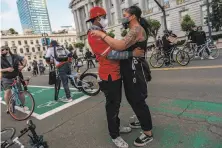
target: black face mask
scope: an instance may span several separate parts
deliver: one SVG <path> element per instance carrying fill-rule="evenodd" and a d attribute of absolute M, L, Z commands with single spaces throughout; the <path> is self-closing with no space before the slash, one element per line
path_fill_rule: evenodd
<path fill-rule="evenodd" d="M 129 17 L 131 16 L 127 17 L 124 17 L 122 20 L 122 24 L 124 28 L 124 29 L 128 29 L 130 22 Z"/>
<path fill-rule="evenodd" d="M 2 57 L 6 57 L 7 53 L 3 53 L 5 54 L 1 54 Z"/>

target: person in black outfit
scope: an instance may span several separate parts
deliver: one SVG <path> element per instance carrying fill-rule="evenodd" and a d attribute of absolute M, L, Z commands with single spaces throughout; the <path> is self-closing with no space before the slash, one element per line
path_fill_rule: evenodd
<path fill-rule="evenodd" d="M 188 40 L 191 40 L 191 43 L 196 43 L 196 38 L 197 28 L 195 25 L 190 31 L 188 35 Z"/>
<path fill-rule="evenodd" d="M 88 68 L 92 68 L 92 65 L 95 69 L 95 65 L 92 59 L 92 57 L 93 59 L 92 54 L 89 50 L 88 48 L 85 54 L 85 58 L 87 61 L 87 66 Z"/>
<path fill-rule="evenodd" d="M 33 65 L 33 74 L 34 76 L 38 75 L 38 65 L 37 61 L 33 60 L 32 67 Z"/>
<path fill-rule="evenodd" d="M 198 51 L 202 48 L 200 47 L 206 43 L 206 33 L 202 30 L 202 26 L 200 26 L 197 28 L 197 32 L 195 38 L 196 36 L 196 42 L 198 47 L 199 45 L 198 50 Z M 206 51 L 209 57 L 207 58 L 210 59 L 214 59 L 210 54 L 210 52 L 208 48 L 206 48 Z M 200 55 L 201 59 L 202 61 L 203 59 L 202 53 L 201 51 L 199 57 Z"/>
<path fill-rule="evenodd" d="M 173 46 L 172 43 L 169 39 L 169 37 L 174 37 L 174 38 L 178 37 L 176 35 L 171 32 L 173 31 L 169 31 L 167 30 L 163 32 L 165 33 L 164 34 L 162 38 L 163 45 L 163 49 L 165 53 L 165 54 L 167 57 L 171 56 L 171 61 L 174 62 L 173 56 L 173 52 L 172 54 L 170 54 L 172 49 L 173 49 L 174 44 Z M 170 63 L 170 61 L 165 61 L 165 64 L 168 66 Z"/>
<path fill-rule="evenodd" d="M 128 58 L 130 59 L 120 61 L 120 69 L 124 86 L 126 98 L 131 106 L 137 117 L 140 122 L 143 132 L 141 136 L 140 136 L 134 141 L 134 145 L 139 146 L 144 146 L 153 140 L 152 127 L 152 121 L 151 116 L 148 105 L 146 104 L 145 100 L 147 97 L 147 81 L 149 81 L 150 75 L 149 70 L 145 70 L 144 64 L 145 58 Z M 116 50 L 120 50 L 126 49 L 127 51 L 131 51 L 138 47 L 145 51 L 147 46 L 148 32 L 148 28 L 149 26 L 145 19 L 141 18 L 142 10 L 136 6 L 132 6 L 124 10 L 126 11 L 124 13 L 123 25 L 125 29 L 129 28 L 128 34 L 121 40 L 114 39 L 103 32 L 98 30 L 91 31 L 92 35 L 94 35 L 102 38 L 105 42 L 109 44 L 112 49 Z"/>

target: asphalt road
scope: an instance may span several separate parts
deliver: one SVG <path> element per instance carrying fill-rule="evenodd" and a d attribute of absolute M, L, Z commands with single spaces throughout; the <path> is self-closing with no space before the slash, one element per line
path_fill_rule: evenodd
<path fill-rule="evenodd" d="M 152 80 L 148 85 L 149 96 L 147 102 L 151 110 L 154 128 L 153 127 L 154 141 L 145 147 L 154 148 L 222 148 L 222 55 L 220 58 L 215 60 L 194 60 L 186 67 L 183 69 L 179 69 L 182 67 L 155 69 L 152 70 Z M 98 96 L 92 97 L 57 113 L 42 120 L 33 119 L 37 126 L 38 133 L 42 134 L 52 148 L 115 148 L 108 135 L 105 108 L 105 100 L 103 95 L 101 92 Z M 120 113 L 121 125 L 126 125 L 133 120 L 129 118 L 133 115 L 131 107 L 128 104 L 124 95 L 123 95 Z M 4 127 L 14 126 L 18 131 L 24 127 L 25 121 L 20 122 L 12 120 L 10 116 L 4 114 L 5 106 L 1 105 L 2 108 L 1 113 L 1 126 Z M 43 76 L 33 77 L 30 85 L 48 86 L 48 75 Z M 140 128 L 139 130 L 133 130 L 130 134 L 122 135 L 123 138 L 129 143 L 130 147 L 134 147 L 133 142 L 141 132 Z M 91 72 L 96 72 L 96 69 L 92 69 Z M 26 142 L 26 138 L 21 140 Z M 29 75 L 27 72 L 25 75 Z"/>

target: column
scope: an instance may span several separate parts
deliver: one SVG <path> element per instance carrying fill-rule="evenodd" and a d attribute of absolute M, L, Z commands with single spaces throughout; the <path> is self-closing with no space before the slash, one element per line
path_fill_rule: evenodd
<path fill-rule="evenodd" d="M 77 33 L 79 33 L 80 32 L 79 27 L 79 23 L 78 22 L 76 10 L 72 10 L 72 12 L 74 16 L 74 21 L 76 28 Z"/>
<path fill-rule="evenodd" d="M 139 6 L 142 11 L 143 13 L 145 9 L 145 0 L 140 0 L 139 2 Z M 149 2 L 151 0 L 147 1 Z"/>
<path fill-rule="evenodd" d="M 128 7 L 132 6 L 133 2 L 132 4 L 132 0 L 125 0 L 125 4 L 126 8 L 130 8 Z"/>
<path fill-rule="evenodd" d="M 103 2 L 103 6 L 107 13 L 108 24 L 110 25 L 111 23 L 111 15 L 110 11 L 109 7 L 110 9 L 109 5 L 109 1 L 105 0 L 101 1 Z"/>
<path fill-rule="evenodd" d="M 93 6 L 91 2 L 89 2 L 87 6 L 88 6 L 88 11 L 90 11 Z"/>
<path fill-rule="evenodd" d="M 119 0 L 114 0 L 114 6 L 116 21 L 115 19 L 115 24 L 119 24 L 120 20 L 121 12 L 122 11 L 120 7 L 120 3 Z"/>
<path fill-rule="evenodd" d="M 86 25 L 86 29 L 87 31 L 89 27 L 89 23 L 86 23 L 86 20 L 90 19 L 89 18 L 89 11 L 87 5 L 87 3 L 84 7 L 86 16 L 85 22 L 84 26 L 85 25 Z"/>
<path fill-rule="evenodd" d="M 80 14 L 80 10 L 79 9 L 75 10 L 77 11 L 77 17 L 79 26 L 79 30 L 81 30 L 78 32 L 82 32 L 83 31 L 83 27 L 81 23 Z"/>

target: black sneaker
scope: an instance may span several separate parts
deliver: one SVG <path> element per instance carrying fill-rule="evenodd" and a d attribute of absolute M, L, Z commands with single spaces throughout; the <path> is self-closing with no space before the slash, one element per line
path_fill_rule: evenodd
<path fill-rule="evenodd" d="M 136 122 L 131 122 L 129 125 L 130 127 L 134 129 L 138 129 L 141 128 L 140 122 L 138 121 L 134 121 Z"/>
<path fill-rule="evenodd" d="M 142 133 L 140 137 L 139 137 L 134 141 L 134 145 L 138 147 L 142 147 L 149 143 L 153 140 L 153 135 L 151 136 L 145 135 L 147 134 Z"/>

